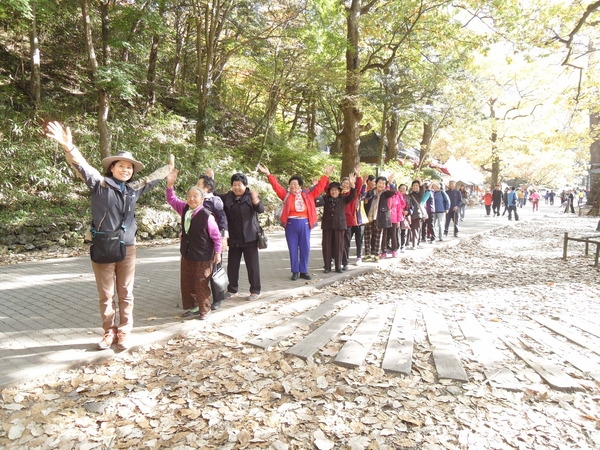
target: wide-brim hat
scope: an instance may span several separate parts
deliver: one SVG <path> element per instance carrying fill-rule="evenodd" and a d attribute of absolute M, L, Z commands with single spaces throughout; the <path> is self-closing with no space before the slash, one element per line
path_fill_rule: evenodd
<path fill-rule="evenodd" d="M 104 173 L 106 173 L 113 162 L 122 160 L 126 161 L 131 162 L 133 166 L 133 170 L 134 174 L 139 172 L 143 170 L 144 166 L 141 162 L 137 161 L 130 152 L 124 151 L 118 151 L 115 155 L 107 157 L 102 159 L 102 165 Z"/>

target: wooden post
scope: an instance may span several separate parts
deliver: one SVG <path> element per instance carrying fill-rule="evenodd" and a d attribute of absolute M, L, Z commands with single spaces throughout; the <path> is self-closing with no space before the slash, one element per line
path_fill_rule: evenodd
<path fill-rule="evenodd" d="M 596 243 L 595 263 L 594 266 L 597 267 L 598 267 L 599 258 L 600 254 L 600 244 Z"/>
<path fill-rule="evenodd" d="M 568 236 L 568 232 L 565 232 L 564 234 L 563 253 L 563 257 L 562 259 L 566 261 L 567 259 L 567 254 Z"/>
<path fill-rule="evenodd" d="M 587 239 L 585 242 L 585 256 L 588 256 L 589 254 L 589 242 Z"/>

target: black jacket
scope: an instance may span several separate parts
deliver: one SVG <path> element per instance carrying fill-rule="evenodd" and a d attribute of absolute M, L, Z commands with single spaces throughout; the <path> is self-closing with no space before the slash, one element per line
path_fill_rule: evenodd
<path fill-rule="evenodd" d="M 394 195 L 396 191 L 394 188 L 389 190 L 385 190 L 381 192 L 380 197 L 376 219 L 376 227 L 379 229 L 389 228 L 392 226 L 391 219 L 391 214 L 388 203 L 388 199 Z M 373 203 L 373 199 L 375 194 L 375 188 L 366 194 L 365 201 L 365 210 L 368 217 L 370 209 Z"/>
<path fill-rule="evenodd" d="M 259 224 L 256 214 L 264 212 L 264 206 L 261 200 L 256 206 L 252 202 L 249 188 L 247 188 L 241 197 L 237 198 L 231 190 L 225 194 L 215 194 L 223 200 L 223 208 L 227 217 L 229 236 L 229 245 L 237 246 L 251 244 L 255 244 L 258 238 Z"/>
<path fill-rule="evenodd" d="M 324 197 L 323 213 L 321 227 L 324 230 L 346 230 L 347 226 L 345 212 L 346 205 L 352 201 L 353 201 L 355 194 L 355 190 L 353 187 L 348 195 L 341 195 L 336 198 L 331 197 L 329 194 Z"/>

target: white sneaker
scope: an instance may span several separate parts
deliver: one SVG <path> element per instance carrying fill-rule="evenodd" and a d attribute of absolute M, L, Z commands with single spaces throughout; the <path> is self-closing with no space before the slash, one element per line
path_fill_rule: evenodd
<path fill-rule="evenodd" d="M 363 265 L 362 264 L 362 260 L 361 258 L 357 258 L 355 264 L 357 266 Z"/>

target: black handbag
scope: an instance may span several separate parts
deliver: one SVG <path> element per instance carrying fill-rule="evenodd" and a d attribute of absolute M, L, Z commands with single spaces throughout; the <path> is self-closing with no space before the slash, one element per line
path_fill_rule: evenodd
<path fill-rule="evenodd" d="M 213 264 L 213 271 L 210 280 L 210 284 L 213 300 L 213 304 L 219 304 L 225 297 L 225 296 L 229 282 L 228 278 L 227 273 L 221 264 Z"/>
<path fill-rule="evenodd" d="M 268 246 L 268 238 L 261 227 L 259 227 L 258 234 L 258 238 L 257 243 L 258 249 L 266 249 Z"/>
<path fill-rule="evenodd" d="M 114 263 L 123 261 L 126 255 L 126 247 L 124 241 L 124 230 L 121 228 L 112 232 L 101 232 L 92 228 L 92 243 L 90 247 L 90 256 L 92 261 L 98 263 Z"/>
<path fill-rule="evenodd" d="M 97 230 L 93 224 L 91 229 L 92 237 L 92 243 L 90 247 L 90 257 L 93 262 L 104 264 L 123 261 L 126 255 L 126 247 L 124 242 L 125 226 L 123 225 L 125 220 L 125 212 L 127 209 L 127 196 L 125 199 L 121 222 L 115 231 L 103 231 Z M 102 224 L 100 224 L 100 229 Z"/>

